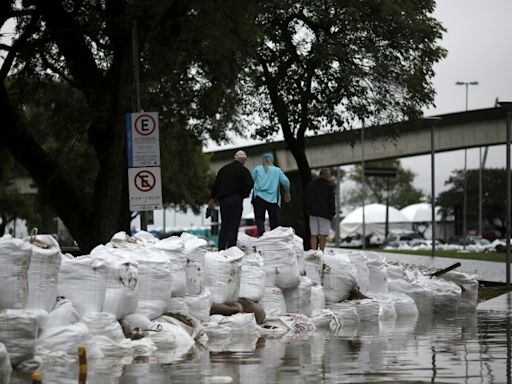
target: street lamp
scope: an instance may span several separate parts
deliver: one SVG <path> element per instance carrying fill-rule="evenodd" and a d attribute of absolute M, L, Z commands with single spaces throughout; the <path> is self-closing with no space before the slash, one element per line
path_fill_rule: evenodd
<path fill-rule="evenodd" d="M 463 198 L 463 225 L 464 249 L 465 249 L 467 234 L 467 147 L 464 150 L 464 175 Z M 465 111 L 468 112 L 468 93 L 469 85 L 478 85 L 478 81 L 474 81 L 468 82 L 456 81 L 455 85 L 465 85 Z"/>
<path fill-rule="evenodd" d="M 430 137 L 431 141 L 431 223 L 432 243 L 431 256 L 435 258 L 435 239 L 436 235 L 435 226 L 435 153 L 434 136 L 435 126 L 437 122 L 442 119 L 439 117 L 429 117 L 424 119 L 426 121 L 430 123 L 431 133 Z"/>
<path fill-rule="evenodd" d="M 510 287 L 510 250 L 511 228 L 511 158 L 510 148 L 512 117 L 512 102 L 498 102 L 498 104 L 506 113 L 506 281 L 507 287 Z"/>

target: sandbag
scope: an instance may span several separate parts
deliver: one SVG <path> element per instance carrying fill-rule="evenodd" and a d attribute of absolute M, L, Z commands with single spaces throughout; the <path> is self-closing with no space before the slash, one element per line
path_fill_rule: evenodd
<path fill-rule="evenodd" d="M 146 315 L 150 319 L 157 318 L 166 312 L 171 295 L 171 284 L 170 263 L 169 259 L 165 253 L 156 249 L 144 247 L 137 252 L 139 287 L 137 307 L 135 312 Z"/>
<path fill-rule="evenodd" d="M 384 257 L 374 252 L 367 252 L 367 264 L 369 272 L 369 283 L 368 292 L 379 293 L 385 294 L 389 292 L 388 283 L 388 276 L 387 267 Z"/>
<path fill-rule="evenodd" d="M 57 298 L 58 275 L 62 259 L 60 246 L 53 236 L 49 235 L 38 235 L 24 239 L 30 244 L 32 250 L 31 254 L 30 265 L 28 271 L 28 297 L 26 309 L 43 309 L 49 313 L 54 306 Z"/>
<path fill-rule="evenodd" d="M 325 295 L 323 287 L 321 285 L 317 285 L 313 284 L 311 288 L 311 312 L 313 313 L 316 311 L 325 309 L 326 304 L 325 299 Z"/>
<path fill-rule="evenodd" d="M 306 276 L 301 276 L 301 282 L 297 288 L 291 289 L 283 290 L 283 295 L 285 300 L 286 308 L 287 313 L 300 313 L 305 315 L 311 318 L 311 296 L 312 284 L 310 279 Z"/>
<path fill-rule="evenodd" d="M 116 342 L 120 342 L 125 339 L 121 326 L 117 320 L 114 314 L 105 312 L 99 312 L 95 313 L 89 313 L 80 320 L 87 326 L 93 336 L 104 336 Z"/>
<path fill-rule="evenodd" d="M 352 264 L 355 268 L 356 272 L 356 278 L 359 289 L 361 293 L 365 294 L 368 292 L 370 284 L 369 269 L 367 263 L 367 257 L 366 252 L 362 251 L 351 251 L 348 255 Z"/>
<path fill-rule="evenodd" d="M 390 295 L 393 299 L 394 304 L 396 313 L 399 319 L 404 318 L 418 318 L 418 310 L 416 304 L 413 299 L 404 293 L 396 292 L 391 292 Z"/>
<path fill-rule="evenodd" d="M 8 352 L 4 344 L 0 343 L 0 384 L 9 384 L 12 370 L 11 364 Z"/>
<path fill-rule="evenodd" d="M 74 324 L 80 320 L 80 316 L 77 311 L 73 304 L 70 300 L 61 297 L 57 299 L 54 309 L 49 313 L 48 328 L 52 328 L 62 326 L 70 325 Z"/>
<path fill-rule="evenodd" d="M 390 292 L 397 292 L 406 294 L 413 299 L 416 305 L 419 315 L 432 315 L 434 310 L 434 302 L 435 300 L 433 290 L 420 281 L 414 281 L 410 282 L 400 279 L 393 279 L 389 281 L 389 288 Z"/>
<path fill-rule="evenodd" d="M 206 274 L 205 285 L 211 293 L 212 298 L 212 302 L 217 303 L 232 304 L 238 300 L 240 288 L 241 270 L 241 260 L 244 255 L 242 251 L 235 247 L 232 247 L 227 250 L 216 252 L 207 252 L 205 259 Z"/>
<path fill-rule="evenodd" d="M 262 298 L 265 293 L 265 276 L 264 261 L 260 254 L 256 252 L 244 255 L 241 261 L 241 267 L 240 288 L 239 297 L 249 299 L 257 302 Z"/>
<path fill-rule="evenodd" d="M 77 257 L 72 259 L 64 258 L 59 271 L 58 296 L 62 296 L 72 301 L 75 308 L 81 316 L 91 312 L 98 312 L 102 310 L 105 299 L 106 284 L 105 273 L 105 264 L 100 260 L 87 255 Z"/>
<path fill-rule="evenodd" d="M 187 280 L 186 293 L 190 295 L 198 295 L 201 293 L 205 280 L 205 262 L 207 241 L 194 235 L 184 232 L 180 237 L 184 243 L 184 247 L 187 260 L 186 267 L 186 274 Z"/>
<path fill-rule="evenodd" d="M 297 287 L 300 283 L 300 274 L 297 257 L 295 253 L 293 244 L 294 238 L 294 232 L 292 228 L 278 227 L 269 232 L 265 232 L 256 242 L 256 250 L 263 256 L 266 275 L 266 284 L 269 286 L 276 286 L 282 289 L 288 289 Z"/>
<path fill-rule="evenodd" d="M 104 305 L 103 303 L 102 312 L 108 312 L 114 314 L 117 319 L 121 319 L 127 315 L 135 312 L 138 302 L 138 291 L 139 287 L 138 280 L 138 264 L 136 260 L 135 252 L 122 249 L 117 249 L 99 245 L 91 251 L 91 257 L 101 260 L 105 265 L 105 271 L 106 287 Z"/>
<path fill-rule="evenodd" d="M 453 282 L 435 277 L 431 279 L 425 277 L 424 280 L 425 285 L 433 291 L 434 295 L 434 312 L 443 314 L 452 313 L 456 313 L 461 296 L 461 288 Z"/>
<path fill-rule="evenodd" d="M 322 285 L 324 289 L 327 304 L 337 303 L 346 299 L 350 296 L 351 292 L 355 291 L 357 286 L 356 275 L 356 271 L 346 254 L 335 253 L 332 249 L 323 254 L 323 264 Z"/>
<path fill-rule="evenodd" d="M 321 285 L 322 263 L 322 257 L 323 253 L 318 251 L 310 250 L 305 252 L 304 251 L 305 265 L 304 267 L 306 276 L 310 278 L 313 284 Z"/>
<path fill-rule="evenodd" d="M 203 287 L 202 292 L 198 295 L 186 295 L 185 299 L 187 306 L 189 310 L 189 315 L 201 321 L 208 321 L 210 315 L 210 311 L 212 303 L 211 293 L 207 287 Z"/>
<path fill-rule="evenodd" d="M 304 250 L 303 239 L 300 237 L 294 234 L 292 243 L 293 245 L 293 249 L 294 249 L 298 264 L 299 272 L 301 275 L 304 274 L 305 268 L 305 259 Z"/>
<path fill-rule="evenodd" d="M 168 257 L 170 262 L 171 284 L 171 297 L 184 297 L 187 289 L 187 274 L 186 270 L 187 262 L 187 257 L 185 253 L 185 248 L 184 241 L 179 237 L 175 236 L 171 236 L 160 241 L 151 246 L 154 248 L 163 251 Z"/>
<path fill-rule="evenodd" d="M 458 301 L 457 311 L 463 313 L 469 312 L 473 312 L 476 310 L 478 302 L 478 290 L 479 284 L 476 275 L 471 275 L 464 273 L 456 271 L 450 271 L 440 276 L 440 278 L 449 281 L 453 282 L 461 288 L 461 294 L 459 302 Z"/>
<path fill-rule="evenodd" d="M 263 308 L 267 317 L 275 316 L 287 313 L 286 304 L 282 291 L 279 287 L 266 287 L 264 296 L 262 298 L 259 303 Z"/>
<path fill-rule="evenodd" d="M 6 348 L 9 353 L 10 362 L 13 367 L 19 365 L 25 361 L 32 360 L 34 356 L 39 323 L 37 316 L 33 311 L 27 310 L 7 310 L 0 312 L 0 341 Z"/>
<path fill-rule="evenodd" d="M 9 235 L 5 235 L 0 238 L 0 310 L 5 309 L 22 309 L 26 307 L 28 296 L 28 272 L 32 250 L 29 244 L 22 240 L 13 238 Z"/>
<path fill-rule="evenodd" d="M 167 308 L 167 312 L 172 313 L 181 313 L 179 314 L 189 315 L 189 310 L 186 302 L 186 298 L 184 297 L 171 297 L 169 304 Z"/>

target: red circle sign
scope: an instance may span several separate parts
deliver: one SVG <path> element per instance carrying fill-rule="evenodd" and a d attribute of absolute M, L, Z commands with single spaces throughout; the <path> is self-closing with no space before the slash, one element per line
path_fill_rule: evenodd
<path fill-rule="evenodd" d="M 141 135 L 143 136 L 147 136 L 151 134 L 155 131 L 156 126 L 156 122 L 155 120 L 151 115 L 147 114 L 142 114 L 137 117 L 134 123 L 134 127 L 136 132 Z"/>
<path fill-rule="evenodd" d="M 142 192 L 147 192 L 151 191 L 154 187 L 156 183 L 156 178 L 153 173 L 149 171 L 144 170 L 139 172 L 134 176 L 134 184 L 136 188 Z"/>

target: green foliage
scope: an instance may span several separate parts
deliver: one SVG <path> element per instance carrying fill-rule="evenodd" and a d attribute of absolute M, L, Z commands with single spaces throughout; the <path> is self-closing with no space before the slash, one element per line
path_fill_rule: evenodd
<path fill-rule="evenodd" d="M 365 190 L 366 194 L 365 199 L 366 203 L 386 203 L 387 192 L 389 187 L 389 204 L 399 209 L 411 204 L 418 203 L 424 199 L 424 195 L 422 191 L 413 186 L 415 175 L 411 170 L 404 169 L 401 165 L 400 160 L 395 159 L 375 162 L 370 162 L 365 164 L 365 168 L 396 168 L 397 176 L 393 177 L 365 176 Z M 343 193 L 345 204 L 353 207 L 361 205 L 363 198 L 363 190 L 362 186 L 363 176 L 362 167 L 359 163 L 350 175 L 350 179 L 356 183 L 355 187 L 347 192 Z"/>
<path fill-rule="evenodd" d="M 498 229 L 503 230 L 502 226 L 506 221 L 506 211 L 505 207 L 506 197 L 505 189 L 506 179 L 506 171 L 502 168 L 489 168 L 482 171 L 482 207 L 484 224 L 491 227 L 496 218 L 502 223 Z M 457 212 L 461 213 L 464 197 L 464 176 L 465 174 L 463 170 L 455 170 L 445 183 L 449 188 L 438 195 L 436 204 L 439 205 L 444 216 L 452 215 Z M 474 228 L 478 228 L 479 190 L 479 169 L 470 169 L 466 171 L 467 182 L 467 215 L 468 229 Z"/>

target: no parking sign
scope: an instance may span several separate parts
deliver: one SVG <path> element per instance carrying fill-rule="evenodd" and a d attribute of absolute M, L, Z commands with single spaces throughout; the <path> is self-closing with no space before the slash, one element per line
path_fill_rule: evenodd
<path fill-rule="evenodd" d="M 128 173 L 130 208 L 131 211 L 149 211 L 158 209 L 162 209 L 161 176 L 160 167 L 143 167 L 139 168 L 129 168 Z"/>

